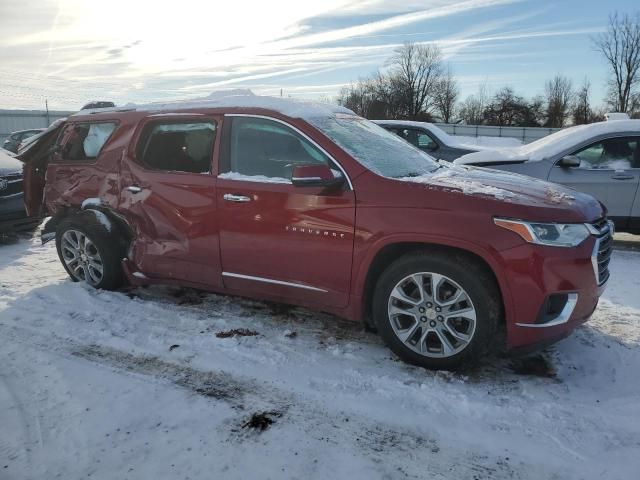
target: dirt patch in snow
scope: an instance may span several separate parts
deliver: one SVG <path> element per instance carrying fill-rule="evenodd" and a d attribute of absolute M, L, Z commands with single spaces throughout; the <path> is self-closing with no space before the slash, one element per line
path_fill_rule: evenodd
<path fill-rule="evenodd" d="M 187 366 L 178 365 L 164 361 L 154 356 L 139 356 L 102 346 L 92 345 L 73 350 L 72 355 L 99 363 L 106 364 L 135 373 L 162 378 L 171 382 L 181 387 L 189 389 L 198 394 L 207 397 L 230 402 L 232 406 L 244 408 L 244 397 L 249 393 L 254 394 L 260 391 L 260 387 L 250 382 L 243 382 L 224 372 L 201 371 Z"/>
<path fill-rule="evenodd" d="M 171 296 L 177 299 L 177 305 L 198 305 L 203 303 L 206 296 L 206 292 L 201 291 L 193 289 L 185 288 L 179 288 L 170 292 Z"/>
<path fill-rule="evenodd" d="M 557 378 L 557 373 L 554 367 L 551 363 L 548 358 L 541 354 L 513 359 L 510 363 L 509 368 L 515 373 L 519 375 L 534 376 L 545 378 Z"/>
<path fill-rule="evenodd" d="M 243 328 L 237 328 L 239 329 L 234 329 L 226 331 L 217 332 L 216 335 L 217 338 L 243 337 L 252 336 L 256 336 L 260 334 L 255 331 Z"/>
<path fill-rule="evenodd" d="M 250 429 L 255 430 L 261 432 L 269 428 L 273 424 L 275 423 L 275 419 L 282 417 L 282 413 L 277 411 L 270 411 L 266 412 L 257 412 L 252 414 L 248 421 L 242 424 L 242 429 Z"/>

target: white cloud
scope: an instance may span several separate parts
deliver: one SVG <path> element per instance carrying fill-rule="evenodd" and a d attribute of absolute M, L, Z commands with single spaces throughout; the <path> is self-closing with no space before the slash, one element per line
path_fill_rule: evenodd
<path fill-rule="evenodd" d="M 539 13 L 540 9 L 480 24 L 441 39 L 423 32 L 447 18 L 517 3 L 524 0 L 406 0 L 400 3 L 387 0 L 324 0 L 320 2 L 293 0 L 248 0 L 237 2 L 213 2 L 209 0 L 153 1 L 112 0 L 108 3 L 98 0 L 41 0 L 39 8 L 26 8 L 18 2 L 4 3 L 0 9 L 0 27 L 4 33 L 0 50 L 0 106 L 37 106 L 47 97 L 53 105 L 74 107 L 88 99 L 143 100 L 201 94 L 216 88 L 244 85 L 265 92 L 279 91 L 280 84 L 293 85 L 287 89 L 294 94 L 338 91 L 343 82 L 368 74 L 383 63 L 385 59 L 404 39 L 420 41 L 430 37 L 442 45 L 446 55 L 453 56 L 464 52 L 466 61 L 473 61 L 474 45 L 512 41 L 517 39 L 576 34 L 587 29 L 564 27 L 505 32 L 505 27 L 531 18 Z M 318 85 L 318 78 L 330 79 L 325 89 Z M 422 24 L 422 33 L 404 30 Z M 341 70 L 349 71 L 349 79 L 338 76 Z"/>

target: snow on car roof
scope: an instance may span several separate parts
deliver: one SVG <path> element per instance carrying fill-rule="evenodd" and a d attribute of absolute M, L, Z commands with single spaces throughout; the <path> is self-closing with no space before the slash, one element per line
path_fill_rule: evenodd
<path fill-rule="evenodd" d="M 338 113 L 356 115 L 353 111 L 343 107 L 316 102 L 297 100 L 286 98 L 254 95 L 251 91 L 243 89 L 211 93 L 208 97 L 178 101 L 153 103 L 137 105 L 132 103 L 124 106 L 98 109 L 90 109 L 79 112 L 73 115 L 81 115 L 128 111 L 171 111 L 214 108 L 257 108 L 271 110 L 293 118 L 307 118 L 333 116 Z"/>
<path fill-rule="evenodd" d="M 509 161 L 538 161 L 555 156 L 589 141 L 590 139 L 604 135 L 620 133 L 640 133 L 640 120 L 616 120 L 576 126 L 567 128 L 542 138 L 529 144 L 513 148 L 504 148 L 493 151 L 487 150 L 466 155 L 456 160 L 455 164 L 476 164 Z"/>

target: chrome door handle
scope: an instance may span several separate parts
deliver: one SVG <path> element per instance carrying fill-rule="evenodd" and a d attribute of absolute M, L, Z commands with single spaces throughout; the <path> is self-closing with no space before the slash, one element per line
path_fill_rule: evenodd
<path fill-rule="evenodd" d="M 613 175 L 611 178 L 615 180 L 631 180 L 635 178 L 635 176 L 626 174 L 620 174 L 616 175 Z"/>
<path fill-rule="evenodd" d="M 224 194 L 223 199 L 227 201 L 242 203 L 250 202 L 251 198 L 247 196 L 232 194 Z"/>
<path fill-rule="evenodd" d="M 126 190 L 132 193 L 139 193 L 143 190 L 141 189 L 143 188 L 134 185 L 126 187 Z"/>

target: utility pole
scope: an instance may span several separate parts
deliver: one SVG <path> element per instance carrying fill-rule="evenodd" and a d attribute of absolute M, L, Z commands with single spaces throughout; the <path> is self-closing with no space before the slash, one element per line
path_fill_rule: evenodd
<path fill-rule="evenodd" d="M 49 127 L 50 123 L 50 118 L 48 106 L 48 99 L 45 99 L 46 117 L 46 127 Z"/>
<path fill-rule="evenodd" d="M 280 92 L 280 96 L 282 99 L 283 95 L 283 90 L 281 87 Z"/>

